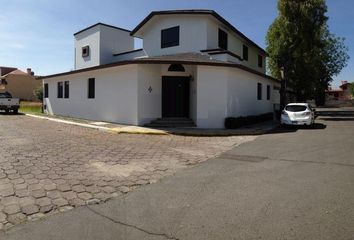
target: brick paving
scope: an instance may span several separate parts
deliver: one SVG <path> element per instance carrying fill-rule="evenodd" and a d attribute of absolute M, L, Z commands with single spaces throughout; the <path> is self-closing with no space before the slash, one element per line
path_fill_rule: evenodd
<path fill-rule="evenodd" d="M 244 142 L 251 141 L 255 137 L 198 137 L 141 135 L 115 134 L 23 116 L 0 115 L 0 229 L 9 227 L 30 220 L 34 220 L 44 217 L 49 214 L 66 211 L 76 207 L 88 204 L 96 204 L 127 193 L 140 186 L 153 183 L 166 176 L 173 174 L 178 170 L 202 162 Z"/>

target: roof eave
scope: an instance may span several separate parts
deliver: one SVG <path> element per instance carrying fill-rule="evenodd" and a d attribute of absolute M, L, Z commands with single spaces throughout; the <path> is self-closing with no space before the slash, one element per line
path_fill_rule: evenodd
<path fill-rule="evenodd" d="M 134 60 L 121 61 L 116 63 L 114 63 L 82 69 L 56 74 L 45 76 L 36 78 L 40 80 L 46 79 L 63 76 L 75 74 L 85 72 L 108 68 L 127 65 L 132 64 L 174 64 L 174 63 L 178 64 L 201 65 L 208 66 L 227 67 L 231 67 L 241 69 L 246 71 L 266 78 L 276 82 L 280 84 L 280 80 L 277 79 L 265 74 L 252 69 L 240 64 L 227 63 L 223 63 L 205 62 L 199 61 L 177 60 L 155 60 L 138 59 Z"/>

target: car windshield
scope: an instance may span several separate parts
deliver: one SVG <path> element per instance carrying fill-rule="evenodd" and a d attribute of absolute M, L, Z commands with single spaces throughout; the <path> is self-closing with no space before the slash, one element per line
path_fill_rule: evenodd
<path fill-rule="evenodd" d="M 11 95 L 6 93 L 0 93 L 0 98 L 11 98 Z"/>
<path fill-rule="evenodd" d="M 306 106 L 296 105 L 289 105 L 285 107 L 285 110 L 291 112 L 301 112 L 306 110 L 307 108 Z"/>

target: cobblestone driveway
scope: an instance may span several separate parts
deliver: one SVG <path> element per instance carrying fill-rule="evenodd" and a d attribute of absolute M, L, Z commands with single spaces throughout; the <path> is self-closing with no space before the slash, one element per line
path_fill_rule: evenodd
<path fill-rule="evenodd" d="M 36 119 L 24 116 L 0 115 L 0 228 L 7 228 L 25 221 L 38 219 L 52 213 L 69 210 L 74 207 L 101 202 L 126 193 L 142 185 L 153 183 L 165 176 L 171 175 L 179 169 L 202 162 L 227 150 L 236 145 L 254 139 L 254 137 L 222 137 L 218 138 L 169 136 L 133 135 L 118 135 L 80 127 L 55 123 L 50 121 Z"/>

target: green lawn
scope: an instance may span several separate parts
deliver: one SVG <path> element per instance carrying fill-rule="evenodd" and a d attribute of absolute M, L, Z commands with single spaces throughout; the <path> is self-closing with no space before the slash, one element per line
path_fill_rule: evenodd
<path fill-rule="evenodd" d="M 42 104 L 37 102 L 21 102 L 19 112 L 24 113 L 42 113 Z"/>

